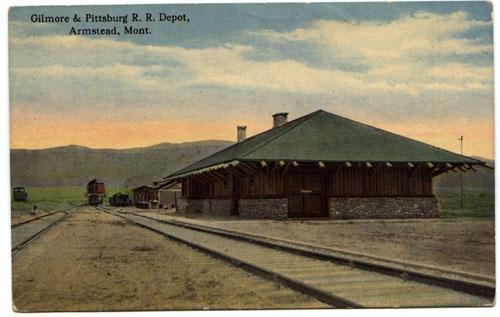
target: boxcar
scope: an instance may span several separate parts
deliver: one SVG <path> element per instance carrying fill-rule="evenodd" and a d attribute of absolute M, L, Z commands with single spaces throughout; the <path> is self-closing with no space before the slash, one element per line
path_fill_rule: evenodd
<path fill-rule="evenodd" d="M 104 200 L 104 198 L 106 195 L 104 182 L 93 179 L 87 185 L 87 190 L 86 195 L 88 198 L 88 203 L 91 205 L 96 205 L 103 204 Z"/>
<path fill-rule="evenodd" d="M 17 187 L 13 188 L 13 197 L 15 201 L 26 201 L 28 196 L 28 195 L 24 187 Z"/>

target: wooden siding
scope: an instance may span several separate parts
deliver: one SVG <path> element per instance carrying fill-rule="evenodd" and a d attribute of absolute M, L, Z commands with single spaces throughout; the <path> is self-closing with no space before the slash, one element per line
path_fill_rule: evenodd
<path fill-rule="evenodd" d="M 156 191 L 154 190 L 145 188 L 140 190 L 134 191 L 134 201 L 135 203 L 142 202 L 151 202 L 155 200 L 158 200 L 158 195 Z"/>
<path fill-rule="evenodd" d="M 254 175 L 241 180 L 241 196 L 244 198 L 263 198 L 282 197 L 285 195 L 284 182 L 284 177 L 279 173 L 274 173 L 269 175 L 265 174 Z"/>
<path fill-rule="evenodd" d="M 420 165 L 416 168 L 411 168 L 406 165 L 396 165 L 389 167 L 375 164 L 369 168 L 364 165 L 359 164 L 349 167 L 342 165 L 331 168 L 321 168 L 316 165 L 307 166 L 305 165 L 289 168 L 286 174 L 282 173 L 283 169 L 278 169 L 273 173 L 265 173 L 264 168 L 262 173 L 256 173 L 243 177 L 228 173 L 222 177 L 202 176 L 185 178 L 182 182 L 182 196 L 188 198 L 229 198 L 233 196 L 233 192 L 239 192 L 241 198 L 267 198 L 288 197 L 294 187 L 294 176 L 299 171 L 306 171 L 316 175 L 323 174 L 325 195 L 329 197 L 366 197 L 397 196 L 433 196 L 432 179 L 428 166 Z M 239 182 L 234 182 L 235 178 L 239 178 Z M 308 187 L 306 182 L 300 185 Z M 236 190 L 235 186 L 240 186 Z"/>
<path fill-rule="evenodd" d="M 229 176 L 224 180 L 220 179 L 216 179 L 212 182 L 209 185 L 209 196 L 211 197 L 222 198 L 228 198 L 232 197 L 233 187 L 233 177 Z"/>
<path fill-rule="evenodd" d="M 199 180 L 198 180 L 193 177 L 189 177 L 182 180 L 182 193 L 183 197 L 190 198 L 204 198 L 209 197 L 208 184 Z"/>
<path fill-rule="evenodd" d="M 182 180 L 182 196 L 188 198 L 232 198 L 233 180 L 232 176 L 227 176 L 224 180 L 219 178 L 212 178 L 205 180 L 204 178 L 203 180 L 196 177 L 189 177 Z"/>
<path fill-rule="evenodd" d="M 340 196 L 361 196 L 365 197 L 376 196 L 430 196 L 433 194 L 432 185 L 432 178 L 428 168 L 420 166 L 411 174 L 412 169 L 407 166 L 397 166 L 389 167 L 385 166 L 376 168 L 368 168 L 364 166 L 356 167 L 342 167 L 330 175 L 330 195 L 335 197 Z"/>

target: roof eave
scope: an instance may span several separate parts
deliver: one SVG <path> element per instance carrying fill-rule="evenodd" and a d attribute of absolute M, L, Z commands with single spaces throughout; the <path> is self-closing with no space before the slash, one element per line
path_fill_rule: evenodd
<path fill-rule="evenodd" d="M 231 160 L 225 162 L 216 164 L 209 166 L 189 171 L 176 175 L 167 176 L 167 177 L 162 180 L 166 182 L 167 182 L 190 176 L 198 175 L 207 172 L 220 169 L 238 165 L 240 162 L 237 160 Z"/>
<path fill-rule="evenodd" d="M 451 164 L 458 164 L 479 165 L 487 167 L 486 163 L 472 158 L 466 157 L 471 160 L 464 160 L 460 162 L 427 160 L 404 160 L 400 161 L 388 160 L 317 160 L 285 159 L 243 159 L 236 159 L 189 171 L 179 174 L 175 174 L 165 177 L 162 181 L 164 184 L 187 177 L 197 175 L 215 170 L 237 165 L 242 162 L 278 161 L 292 162 L 293 161 L 309 163 L 316 163 L 320 162 L 327 163 L 344 163 L 348 162 L 353 163 L 364 163 L 368 162 L 373 163 L 384 163 L 388 162 L 396 164 L 413 163 L 421 163 L 444 164 L 450 163 Z"/>

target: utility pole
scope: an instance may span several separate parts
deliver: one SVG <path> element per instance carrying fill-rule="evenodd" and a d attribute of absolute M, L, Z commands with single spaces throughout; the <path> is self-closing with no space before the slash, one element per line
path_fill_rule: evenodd
<path fill-rule="evenodd" d="M 461 206 L 461 210 L 463 214 L 464 208 L 463 189 L 463 173 L 461 170 L 460 175 L 460 192 Z M 460 152 L 463 157 L 463 140 L 464 140 L 463 136 L 459 136 L 461 137 L 458 139 L 460 142 Z"/>

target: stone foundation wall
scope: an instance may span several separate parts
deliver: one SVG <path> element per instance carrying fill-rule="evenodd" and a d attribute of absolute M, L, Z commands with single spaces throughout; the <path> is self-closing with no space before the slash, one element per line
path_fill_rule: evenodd
<path fill-rule="evenodd" d="M 379 218 L 434 218 L 439 217 L 439 208 L 437 199 L 434 197 L 331 197 L 329 200 L 329 210 L 330 218 L 339 219 L 356 219 Z"/>
<path fill-rule="evenodd" d="M 177 204 L 177 212 L 182 213 L 200 213 L 213 215 L 220 216 L 224 216 L 231 215 L 233 208 L 233 201 L 230 199 L 191 199 L 179 198 Z"/>
<path fill-rule="evenodd" d="M 176 212 L 181 213 L 202 213 L 202 207 L 201 200 L 180 198 L 179 200 L 178 198 Z"/>
<path fill-rule="evenodd" d="M 239 214 L 241 217 L 254 218 L 263 218 L 282 219 L 286 219 L 288 216 L 288 198 L 279 198 L 277 199 L 241 199 L 239 202 Z"/>

